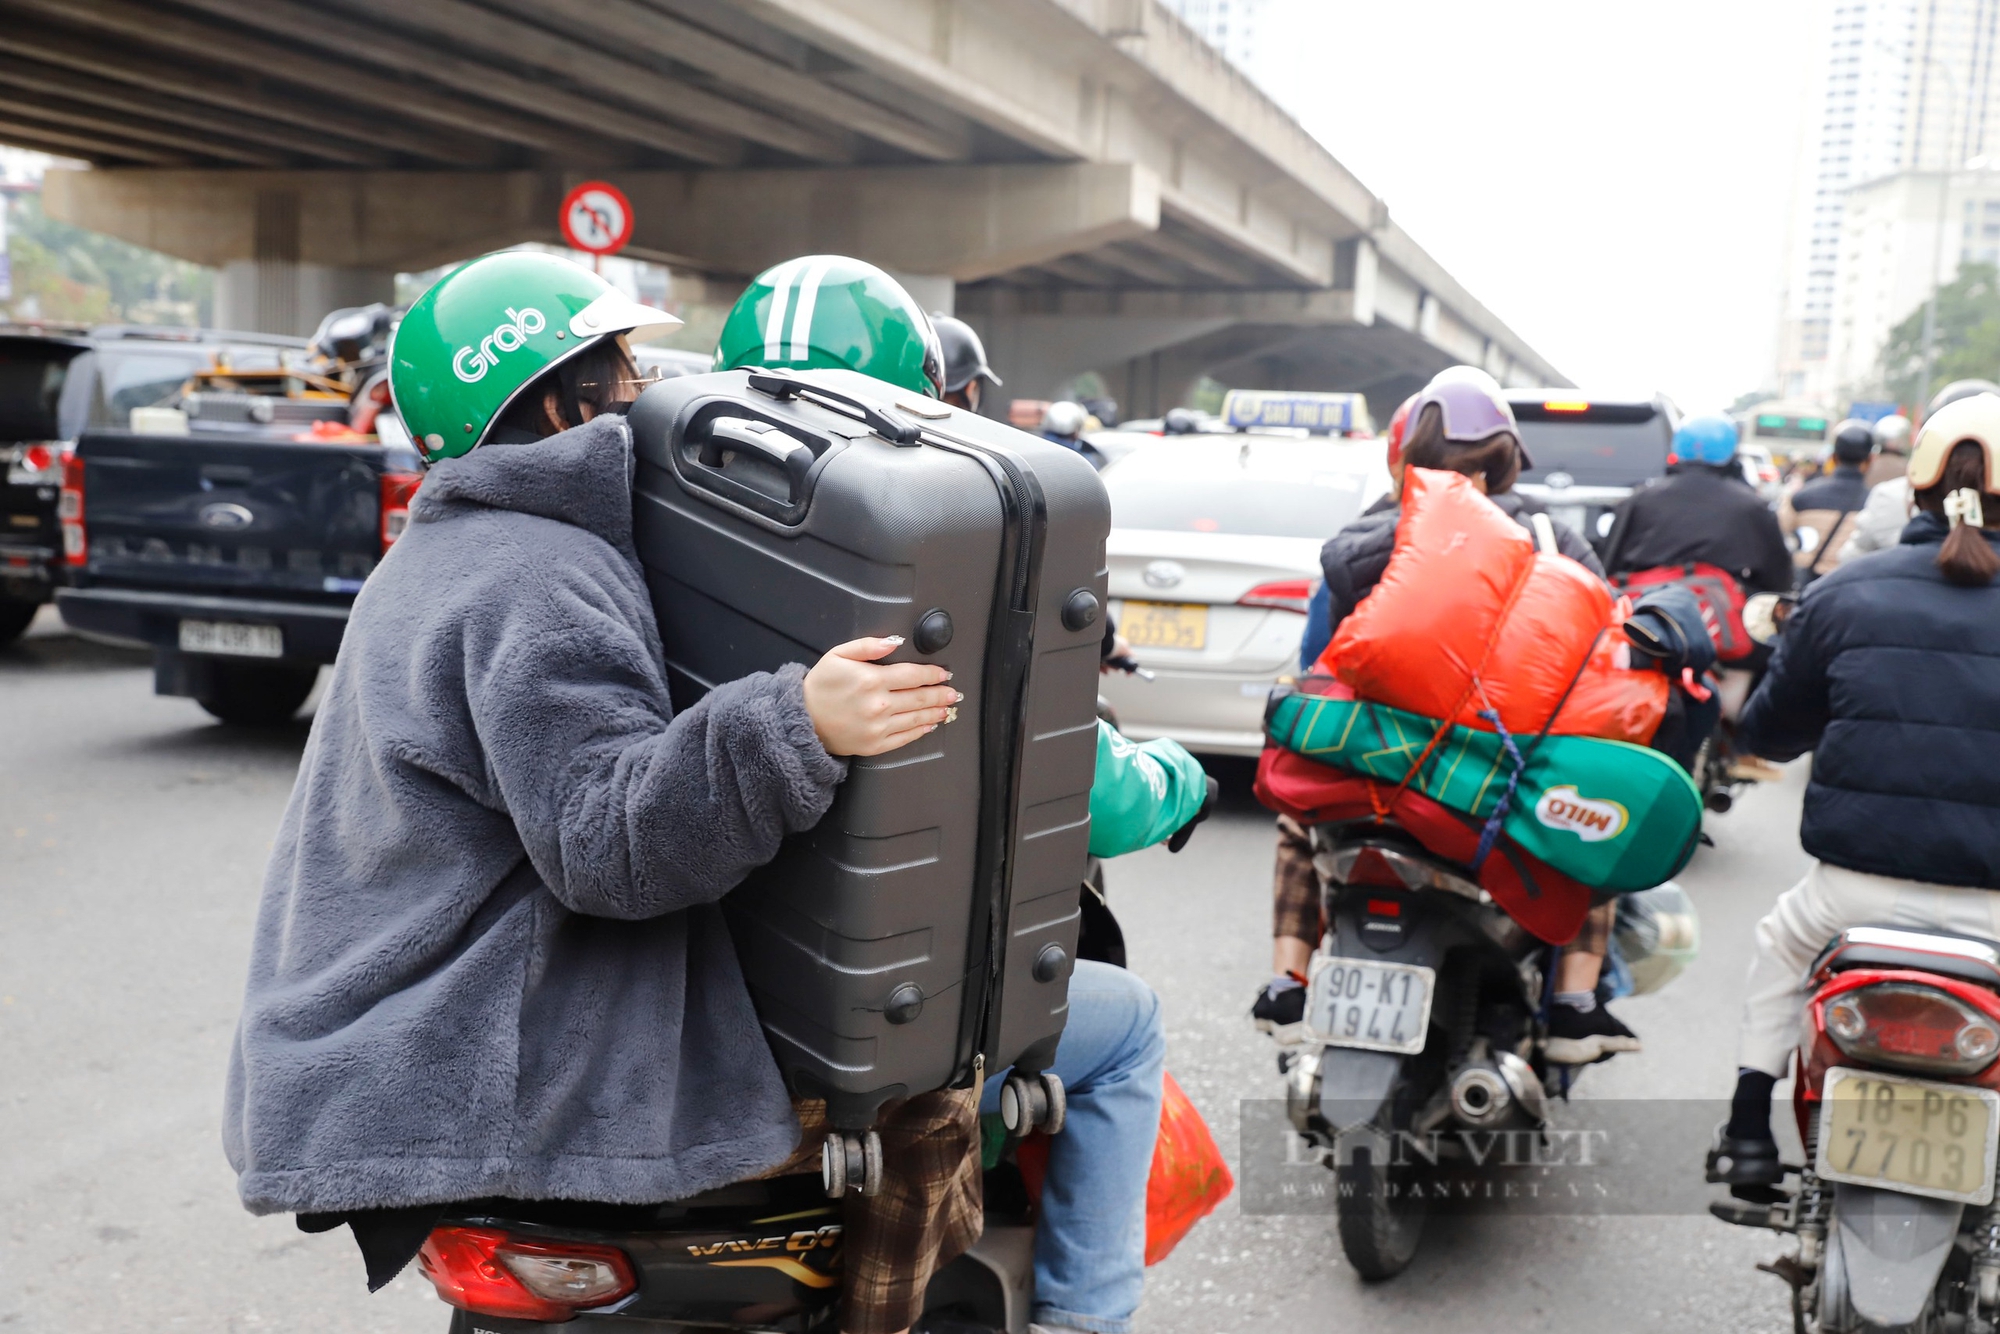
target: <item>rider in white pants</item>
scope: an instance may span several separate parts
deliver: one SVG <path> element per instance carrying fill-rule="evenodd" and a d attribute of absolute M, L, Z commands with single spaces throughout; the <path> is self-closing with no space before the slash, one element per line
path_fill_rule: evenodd
<path fill-rule="evenodd" d="M 1822 862 L 1814 865 L 1799 883 L 1782 895 L 1758 927 L 1742 1020 L 1738 1060 L 1739 1067 L 1764 1073 L 1774 1082 L 1786 1073 L 1792 1052 L 1800 1040 L 1805 972 L 1832 937 L 1845 928 L 1861 923 L 1948 932 L 2000 941 L 2000 894 L 1987 889 L 1934 884 L 1869 874 Z"/>
<path fill-rule="evenodd" d="M 1814 751 L 1812 778 L 1804 803 L 1800 843 L 1819 862 L 1759 923 L 1743 1021 L 1738 1085 L 1729 1118 L 1708 1157 L 1707 1176 L 1746 1200 L 1773 1201 L 1784 1172 L 1770 1128 L 1770 1095 L 1798 1042 L 1804 972 L 1829 939 L 1848 926 L 1883 923 L 2000 939 L 2000 784 L 1993 758 L 2000 750 L 2000 536 L 1985 525 L 2000 527 L 2000 396 L 1985 394 L 1949 405 L 1927 421 L 1908 468 L 1917 510 L 1895 547 L 1849 562 L 1814 583 L 1788 620 L 1767 674 L 1743 712 L 1739 735 L 1751 751 L 1781 761 Z"/>

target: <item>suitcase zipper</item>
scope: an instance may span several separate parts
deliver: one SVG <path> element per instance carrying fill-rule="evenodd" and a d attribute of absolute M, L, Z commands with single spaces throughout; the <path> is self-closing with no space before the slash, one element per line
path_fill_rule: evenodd
<path fill-rule="evenodd" d="M 999 1037 L 1000 981 L 1004 974 L 1022 755 L 1027 724 L 1026 691 L 1033 655 L 1036 608 L 1033 596 L 1044 552 L 1048 520 L 1047 500 L 1036 478 L 1009 449 L 925 434 L 922 443 L 969 457 L 985 468 L 995 485 L 1003 509 L 1003 551 L 988 632 L 981 719 L 981 804 L 975 861 L 976 883 L 981 887 L 974 906 L 986 919 L 968 934 L 976 954 L 967 960 L 965 977 L 978 986 L 962 1006 L 954 1087 L 969 1087 L 985 1069 L 998 1067 L 989 1050 Z"/>

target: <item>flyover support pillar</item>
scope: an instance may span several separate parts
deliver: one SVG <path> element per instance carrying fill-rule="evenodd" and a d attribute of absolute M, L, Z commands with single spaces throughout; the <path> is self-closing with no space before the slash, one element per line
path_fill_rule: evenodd
<path fill-rule="evenodd" d="M 215 309 L 218 328 L 301 336 L 311 335 L 324 315 L 333 309 L 395 300 L 395 274 L 387 271 L 262 258 L 227 261 L 217 276 Z"/>

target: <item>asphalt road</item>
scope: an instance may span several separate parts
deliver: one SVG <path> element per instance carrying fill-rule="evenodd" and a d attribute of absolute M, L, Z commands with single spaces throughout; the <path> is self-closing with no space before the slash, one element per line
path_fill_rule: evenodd
<path fill-rule="evenodd" d="M 423 1279 L 409 1275 L 370 1298 L 345 1233 L 306 1237 L 285 1218 L 253 1219 L 240 1209 L 219 1142 L 221 1093 L 261 871 L 307 730 L 304 722 L 263 735 L 221 728 L 189 701 L 153 698 L 144 656 L 81 642 L 45 618 L 25 642 L 0 652 L 0 1193 L 0 1329 L 71 1334 L 309 1330 L 317 1334 L 438 1334 L 447 1318 Z M 1209 1334 L 1237 1330 L 1781 1331 L 1789 1327 L 1779 1282 L 1752 1269 L 1782 1245 L 1699 1216 L 1435 1219 L 1415 1267 L 1394 1282 L 1363 1285 L 1342 1260 L 1328 1217 L 1247 1215 L 1231 1199 L 1151 1274 L 1140 1334 Z M 1127 931 L 1133 964 L 1165 997 L 1172 1069 L 1235 1160 L 1239 1102 L 1280 1095 L 1269 1042 L 1249 1030 L 1244 1011 L 1268 967 L 1269 818 L 1244 795 L 1248 769 L 1234 766 L 1229 804 L 1178 857 L 1151 850 L 1110 866 L 1110 893 Z M 1715 838 L 1683 878 L 1703 913 L 1704 953 L 1690 971 L 1662 993 L 1618 1004 L 1649 1049 L 1589 1071 L 1577 1099 L 1723 1098 L 1731 1087 L 1734 1019 L 1753 922 L 1805 864 L 1795 840 L 1800 772 L 1709 823 Z M 1675 1154 L 1632 1170 L 1685 1176 L 1699 1167 Z"/>

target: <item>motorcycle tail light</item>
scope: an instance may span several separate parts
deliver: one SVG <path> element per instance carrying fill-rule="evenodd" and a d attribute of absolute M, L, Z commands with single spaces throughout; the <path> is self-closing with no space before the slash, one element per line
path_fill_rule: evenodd
<path fill-rule="evenodd" d="M 1822 1003 L 1822 1024 L 1834 1044 L 1847 1056 L 1873 1064 L 1939 1074 L 1972 1074 L 1991 1064 L 2000 1051 L 2000 1024 L 1970 1005 L 1936 988 L 1911 983 L 1879 983 L 1858 988 Z"/>
<path fill-rule="evenodd" d="M 618 1248 L 580 1243 L 539 1241 L 516 1237 L 500 1229 L 446 1226 L 434 1229 L 418 1255 L 420 1268 L 446 1303 L 478 1314 L 546 1322 L 572 1320 L 579 1310 L 605 1305 L 635 1292 L 637 1283 L 628 1257 Z"/>

